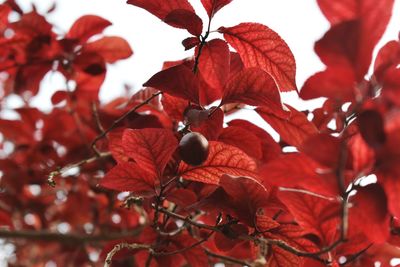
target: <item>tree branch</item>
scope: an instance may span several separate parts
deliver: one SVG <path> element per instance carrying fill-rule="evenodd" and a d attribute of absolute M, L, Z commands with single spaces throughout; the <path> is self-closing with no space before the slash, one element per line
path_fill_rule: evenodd
<path fill-rule="evenodd" d="M 93 149 L 98 156 L 99 153 L 96 147 L 96 143 L 101 139 L 103 138 L 111 131 L 121 122 L 129 115 L 133 112 L 137 111 L 137 110 L 145 105 L 146 105 L 152 100 L 158 96 L 162 94 L 161 90 L 160 92 L 155 93 L 151 96 L 139 104 L 135 106 L 126 112 L 120 117 L 116 120 L 115 120 L 111 126 L 105 130 L 94 139 L 91 144 L 92 149 Z"/>
<path fill-rule="evenodd" d="M 93 235 L 73 233 L 67 234 L 63 234 L 54 232 L 44 231 L 36 231 L 28 230 L 12 231 L 8 230 L 0 229 L 0 238 L 11 239 L 22 239 L 36 241 L 55 242 L 73 244 L 92 243 L 96 243 L 106 241 L 116 240 L 129 237 L 135 236 L 139 234 L 142 230 L 142 228 L 137 228 L 136 230 L 130 231 L 104 233 Z"/>

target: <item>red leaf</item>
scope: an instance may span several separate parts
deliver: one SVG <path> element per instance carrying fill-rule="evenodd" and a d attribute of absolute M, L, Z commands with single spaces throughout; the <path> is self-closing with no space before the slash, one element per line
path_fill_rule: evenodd
<path fill-rule="evenodd" d="M 85 15 L 76 20 L 65 37 L 73 39 L 78 39 L 82 43 L 86 42 L 89 38 L 95 35 L 104 32 L 102 31 L 113 23 L 101 17 L 93 15 Z"/>
<path fill-rule="evenodd" d="M 147 129 L 137 129 L 133 130 L 131 129 L 125 130 L 122 139 L 124 150 L 128 157 L 134 159 L 139 166 L 143 169 L 157 177 L 161 178 L 166 165 L 171 158 L 177 147 L 178 143 L 172 131 L 164 129 L 153 129 L 149 128 Z"/>
<path fill-rule="evenodd" d="M 371 242 L 378 243 L 383 243 L 388 239 L 390 231 L 389 223 L 390 219 L 387 207 L 387 200 L 384 189 L 378 184 L 371 184 L 364 187 L 358 188 L 355 196 L 350 199 L 352 206 L 350 209 L 350 214 L 349 219 L 350 227 L 354 226 L 354 230 L 358 231 L 361 230 L 368 238 Z"/>
<path fill-rule="evenodd" d="M 137 6 L 146 10 L 159 18 L 163 20 L 169 13 L 175 10 L 180 9 L 186 10 L 194 13 L 194 9 L 193 8 L 187 0 L 128 0 L 127 3 L 133 5 Z"/>
<path fill-rule="evenodd" d="M 262 155 L 262 150 L 261 141 L 254 133 L 248 130 L 238 127 L 232 126 L 226 127 L 228 128 L 223 128 L 218 140 L 225 143 L 236 147 L 240 149 L 250 156 L 257 159 L 261 159 L 263 154 Z"/>
<path fill-rule="evenodd" d="M 218 185 L 220 178 L 223 174 L 227 174 L 235 176 L 246 176 L 255 177 L 256 163 L 242 151 L 234 147 L 219 142 L 209 141 L 209 155 L 207 160 L 200 166 L 191 166 L 181 162 L 179 169 L 179 174 L 184 178 L 188 180 L 196 181 L 208 184 L 213 184 Z"/>
<path fill-rule="evenodd" d="M 340 207 L 339 203 L 301 193 L 295 192 L 280 192 L 279 197 L 289 210 L 294 217 L 296 221 L 305 231 L 305 233 L 309 233 L 314 234 L 320 238 L 321 244 L 322 246 L 329 245 L 336 239 L 337 231 L 337 225 L 339 225 L 339 213 Z"/>
<path fill-rule="evenodd" d="M 256 215 L 256 227 L 258 231 L 265 232 L 278 227 L 281 225 L 276 221 L 270 217 L 265 215 L 257 214 Z"/>
<path fill-rule="evenodd" d="M 387 195 L 388 207 L 389 210 L 392 215 L 398 218 L 400 215 L 400 196 L 398 192 L 399 192 L 400 188 L 400 183 L 398 177 L 400 177 L 400 171 L 397 166 L 393 168 L 397 168 L 398 169 L 394 171 L 389 173 L 380 173 L 376 175 L 378 176 L 380 181 L 383 181 L 383 186 Z"/>
<path fill-rule="evenodd" d="M 188 263 L 193 267 L 203 267 L 208 265 L 209 261 L 204 249 L 200 246 L 195 246 L 189 249 L 186 249 L 194 245 L 195 243 L 199 241 L 195 239 L 189 235 L 185 234 L 187 235 L 180 235 L 176 237 L 175 238 L 176 241 L 174 242 L 176 246 L 180 249 L 184 250 L 182 254 L 185 258 L 187 262 Z"/>
<path fill-rule="evenodd" d="M 57 91 L 52 95 L 51 100 L 52 104 L 55 105 L 56 105 L 62 102 L 63 101 L 68 99 L 68 93 L 65 91 Z"/>
<path fill-rule="evenodd" d="M 157 73 L 148 80 L 144 85 L 145 86 L 153 87 L 157 89 L 172 95 L 178 97 L 188 100 L 197 104 L 199 103 L 199 81 L 193 73 L 187 66 L 181 64 L 161 71 Z"/>
<path fill-rule="evenodd" d="M 213 114 L 205 120 L 200 123 L 199 125 L 191 126 L 192 130 L 196 132 L 198 132 L 204 135 L 209 141 L 214 140 L 212 141 L 217 140 L 223 128 L 224 117 L 224 113 L 220 108 L 216 108 L 217 110 L 212 112 L 214 113 Z"/>
<path fill-rule="evenodd" d="M 182 41 L 182 45 L 184 46 L 185 50 L 185 51 L 190 49 L 196 46 L 200 43 L 200 41 L 198 37 L 189 37 L 187 38 Z"/>
<path fill-rule="evenodd" d="M 374 165 L 375 161 L 375 154 L 374 150 L 369 147 L 363 139 L 360 134 L 356 134 L 349 139 L 348 143 L 348 147 L 350 155 L 349 156 L 352 161 L 352 169 L 357 173 L 369 173 Z"/>
<path fill-rule="evenodd" d="M 240 217 L 240 219 L 244 220 L 249 225 L 254 225 L 255 221 L 255 216 L 258 210 L 259 209 L 265 206 L 269 203 L 268 194 L 269 196 L 267 189 L 258 181 L 250 177 L 236 177 L 224 174 L 221 178 L 219 182 L 220 185 L 223 189 L 231 198 L 231 203 L 235 207 L 236 211 Z"/>
<path fill-rule="evenodd" d="M 172 11 L 164 18 L 164 22 L 174 27 L 180 28 L 188 30 L 189 33 L 196 36 L 200 36 L 202 32 L 203 26 L 203 24 L 201 18 L 197 16 L 194 12 L 188 10 L 182 9 L 177 9 Z"/>
<path fill-rule="evenodd" d="M 369 110 L 365 110 L 360 113 L 357 118 L 358 125 L 361 135 L 365 141 L 369 146 L 373 148 L 378 148 L 385 144 L 386 139 L 386 135 L 384 129 L 384 123 L 382 115 L 376 110 L 371 109 Z"/>
<path fill-rule="evenodd" d="M 337 185 L 336 177 L 332 172 L 332 171 L 319 164 L 305 155 L 297 153 L 290 153 L 269 162 L 267 164 L 260 168 L 260 176 L 264 179 L 267 184 L 272 184 L 277 186 L 293 188 L 301 187 L 309 191 L 329 196 L 337 196 L 339 192 Z"/>
<path fill-rule="evenodd" d="M 258 68 L 248 68 L 240 72 L 229 80 L 224 91 L 224 93 L 221 104 L 234 103 L 242 103 L 254 106 L 268 106 L 280 113 L 282 109 L 280 94 L 273 79 L 269 74 Z"/>
<path fill-rule="evenodd" d="M 274 79 L 278 87 L 282 91 L 287 91 L 296 90 L 295 78 L 296 68 L 294 57 L 290 49 L 281 37 L 275 32 L 266 26 L 255 23 L 243 23 L 236 26 L 228 28 L 221 27 L 218 32 L 224 33 L 224 37 L 233 48 L 238 52 L 246 67 L 258 67 L 270 74 Z"/>
<path fill-rule="evenodd" d="M 7 227 L 13 228 L 13 224 L 11 216 L 9 213 L 3 210 L 0 210 L 0 226 L 4 227 L 5 226 L 9 226 Z"/>
<path fill-rule="evenodd" d="M 303 251 L 313 252 L 317 251 L 315 245 L 311 242 L 303 237 L 304 233 L 303 229 L 297 225 L 289 224 L 282 224 L 280 227 L 264 233 L 267 238 L 276 240 L 280 240 L 297 249 Z M 271 246 L 271 251 L 267 260 L 267 266 L 280 267 L 293 267 L 302 266 L 303 258 L 300 257 L 292 253 L 277 246 Z"/>
<path fill-rule="evenodd" d="M 92 42 L 85 45 L 84 50 L 88 52 L 93 52 L 97 53 L 103 57 L 105 61 L 109 63 L 113 63 L 119 60 L 129 58 L 133 53 L 133 52 L 130 46 L 126 40 L 122 38 L 118 37 L 104 37 L 96 41 Z"/>
<path fill-rule="evenodd" d="M 342 140 L 329 134 L 325 133 L 321 133 L 313 136 L 306 140 L 299 149 L 302 152 L 316 161 L 323 165 L 332 169 L 337 169 L 341 152 Z"/>
<path fill-rule="evenodd" d="M 317 134 L 318 130 L 312 122 L 308 121 L 306 115 L 287 105 L 286 106 L 290 109 L 290 114 L 288 118 L 277 116 L 275 111 L 266 106 L 255 109 L 258 113 L 274 130 L 278 132 L 282 140 L 291 145 L 298 147 L 306 140 L 311 136 Z"/>
<path fill-rule="evenodd" d="M 186 207 L 193 204 L 197 201 L 197 197 L 195 193 L 192 190 L 180 188 L 176 188 L 166 194 L 166 199 L 176 204 L 181 207 Z"/>
<path fill-rule="evenodd" d="M 317 0 L 319 6 L 321 10 L 331 24 L 336 24 L 345 21 L 361 18 L 365 19 L 369 29 L 372 30 L 376 30 L 374 27 L 378 26 L 382 28 L 381 23 L 386 27 L 386 23 L 383 22 L 386 21 L 390 18 L 393 4 L 394 0 L 386 0 L 377 2 L 373 0 L 339 0 L 333 2 L 329 0 Z M 378 24 L 373 23 L 377 22 Z"/>
<path fill-rule="evenodd" d="M 348 67 L 345 65 L 340 65 L 342 66 L 329 67 L 324 71 L 316 73 L 307 80 L 303 86 L 300 92 L 300 97 L 306 100 L 321 97 L 326 97 L 342 103 L 351 101 L 352 103 L 355 99 L 355 89 L 356 79 L 355 74 L 353 69 Z"/>
<path fill-rule="evenodd" d="M 385 75 L 386 70 L 392 66 L 396 66 L 396 65 L 400 64 L 400 43 L 397 41 L 390 41 L 384 46 L 380 49 L 375 60 L 374 67 L 374 75 L 377 79 L 378 81 L 382 81 Z"/>
<path fill-rule="evenodd" d="M 237 119 L 238 120 L 233 120 L 228 123 L 229 126 L 232 126 L 239 127 L 248 131 L 250 131 L 258 137 L 261 142 L 261 146 L 263 155 L 262 158 L 262 162 L 266 162 L 276 158 L 281 154 L 281 148 L 269 134 L 268 132 L 267 132 L 263 129 L 253 124 L 248 121 Z"/>
<path fill-rule="evenodd" d="M 294 254 L 276 246 L 272 246 L 271 251 L 272 249 L 269 259 L 268 257 L 268 262 L 267 267 L 295 267 L 302 266 L 302 259 L 298 256 L 294 255 Z"/>
<path fill-rule="evenodd" d="M 163 107 L 164 110 L 172 120 L 174 120 L 178 122 L 183 120 L 183 118 L 184 112 L 188 105 L 188 102 L 181 98 L 175 97 L 170 95 L 166 93 L 164 93 L 161 100 Z"/>
<path fill-rule="evenodd" d="M 232 2 L 232 0 L 201 0 L 201 2 L 207 13 L 210 19 L 222 8 L 226 5 Z"/>
<path fill-rule="evenodd" d="M 235 75 L 241 71 L 245 68 L 243 63 L 238 53 L 230 51 L 230 75 L 228 76 L 233 76 Z"/>
<path fill-rule="evenodd" d="M 394 0 L 384 0 L 377 2 L 374 0 L 365 0 L 361 1 L 355 0 L 346 0 L 336 1 L 333 5 L 331 1 L 323 0 L 319 0 L 320 7 L 329 20 L 335 25 L 331 29 L 316 46 L 316 50 L 321 58 L 321 49 L 328 50 L 323 53 L 330 53 L 331 60 L 339 59 L 344 56 L 354 66 L 357 80 L 361 81 L 368 70 L 371 62 L 373 49 L 380 39 L 386 28 L 391 16 Z M 326 65 L 326 55 L 323 55 L 321 59 Z"/>
<path fill-rule="evenodd" d="M 129 191 L 141 195 L 147 195 L 155 192 L 155 176 L 141 168 L 138 164 L 130 162 L 125 162 L 119 164 L 109 171 L 100 182 L 100 186 L 110 189 L 123 192 L 124 191 Z"/>
<path fill-rule="evenodd" d="M 199 58 L 199 62 L 198 67 L 201 74 L 203 78 L 209 85 L 217 90 L 221 91 L 225 84 L 228 79 L 230 66 L 230 55 L 229 48 L 225 41 L 218 39 L 213 39 L 212 41 L 206 42 L 202 49 L 201 54 Z M 198 47 L 196 50 L 196 54 L 198 54 Z"/>

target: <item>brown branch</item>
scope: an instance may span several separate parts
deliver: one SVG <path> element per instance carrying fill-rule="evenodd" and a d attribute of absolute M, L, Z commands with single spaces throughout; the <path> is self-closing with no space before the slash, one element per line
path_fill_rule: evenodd
<path fill-rule="evenodd" d="M 206 254 L 210 257 L 216 258 L 221 260 L 224 262 L 238 264 L 244 266 L 251 266 L 253 265 L 245 261 L 231 257 L 223 255 L 217 254 L 207 249 L 205 249 Z"/>
<path fill-rule="evenodd" d="M 152 96 L 151 96 L 139 104 L 135 106 L 126 112 L 120 117 L 116 120 L 115 120 L 111 126 L 105 130 L 94 139 L 91 144 L 92 149 L 94 150 L 97 155 L 98 153 L 98 151 L 96 147 L 96 143 L 101 139 L 103 138 L 111 131 L 129 115 L 133 112 L 137 111 L 140 108 L 146 105 L 152 100 L 158 96 L 162 94 L 162 92 L 159 92 L 152 94 Z"/>
<path fill-rule="evenodd" d="M 142 228 L 138 228 L 132 231 L 115 232 L 107 233 L 102 233 L 94 235 L 82 234 L 75 233 L 63 234 L 54 232 L 44 231 L 21 230 L 17 231 L 12 231 L 8 230 L 0 229 L 0 238 L 9 239 L 22 239 L 35 241 L 54 242 L 73 244 L 94 243 L 121 239 L 138 235 L 142 230 Z"/>
<path fill-rule="evenodd" d="M 344 266 L 354 261 L 367 251 L 373 244 L 371 244 L 369 245 L 365 248 L 354 254 L 348 257 L 344 263 L 340 264 L 340 266 Z"/>
<path fill-rule="evenodd" d="M 78 167 L 80 167 L 86 164 L 94 162 L 99 159 L 111 156 L 111 153 L 109 152 L 103 152 L 96 156 L 82 160 L 76 163 L 65 166 L 64 167 L 57 170 L 51 172 L 48 176 L 47 182 L 50 186 L 55 187 L 56 183 L 54 180 L 55 177 L 64 173 L 71 169 Z"/>
<path fill-rule="evenodd" d="M 199 59 L 203 48 L 210 33 L 211 19 L 211 17 L 208 22 L 207 30 L 204 36 L 201 36 L 201 42 L 199 46 L 198 52 L 195 58 L 195 60 L 193 68 L 193 73 L 196 73 L 198 69 Z"/>
<path fill-rule="evenodd" d="M 132 243 L 120 243 L 116 245 L 115 245 L 113 249 L 108 253 L 105 262 L 104 267 L 111 267 L 112 261 L 113 256 L 118 252 L 123 249 L 135 250 L 139 249 L 140 250 L 148 250 L 151 252 L 152 250 L 150 246 L 151 245 Z"/>
<path fill-rule="evenodd" d="M 161 256 L 169 256 L 179 254 L 194 248 L 200 245 L 208 240 L 214 233 L 214 231 L 211 231 L 207 236 L 197 241 L 191 245 L 187 247 L 184 247 L 184 248 L 169 252 L 154 252 L 154 255 Z"/>
<path fill-rule="evenodd" d="M 344 241 L 340 239 L 333 243 L 329 246 L 322 249 L 316 252 L 312 252 L 302 251 L 292 246 L 281 240 L 269 239 L 267 238 L 257 237 L 249 235 L 242 235 L 237 238 L 246 241 L 252 241 L 256 243 L 262 242 L 269 245 L 274 245 L 279 247 L 298 256 L 312 258 L 321 262 L 326 263 L 330 263 L 330 261 L 324 259 L 319 257 L 319 256 L 328 252 L 332 250 Z M 185 222 L 196 227 L 222 233 L 221 225 L 219 226 L 214 226 L 205 224 L 195 221 L 189 217 L 185 217 L 181 215 L 175 213 L 163 208 L 160 208 L 159 211 L 166 214 L 171 217 Z"/>

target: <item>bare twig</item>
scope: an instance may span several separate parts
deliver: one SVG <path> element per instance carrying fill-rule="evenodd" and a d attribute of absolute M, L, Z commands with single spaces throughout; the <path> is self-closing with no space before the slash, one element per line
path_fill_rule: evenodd
<path fill-rule="evenodd" d="M 101 153 L 97 156 L 82 160 L 76 163 L 68 165 L 64 167 L 57 170 L 51 172 L 48 176 L 47 182 L 50 186 L 55 187 L 56 183 L 54 180 L 55 177 L 64 173 L 74 168 L 83 166 L 83 165 L 94 162 L 99 159 L 111 156 L 111 153 L 109 152 L 104 152 L 102 153 Z"/>
<path fill-rule="evenodd" d="M 110 127 L 106 129 L 93 140 L 91 144 L 92 149 L 94 150 L 97 155 L 98 153 L 98 151 L 96 147 L 96 143 L 101 139 L 103 138 L 111 131 L 128 116 L 133 112 L 137 111 L 140 108 L 146 105 L 152 100 L 158 96 L 162 94 L 162 92 L 158 92 L 151 95 L 151 96 L 139 104 L 135 106 L 123 114 L 123 115 L 113 122 L 113 123 Z"/>
<path fill-rule="evenodd" d="M 116 245 L 115 245 L 113 249 L 108 253 L 105 262 L 104 267 L 111 267 L 112 261 L 113 256 L 118 252 L 123 249 L 136 250 L 148 250 L 151 252 L 152 250 L 150 246 L 150 245 L 145 244 L 129 243 L 120 243 Z"/>
<path fill-rule="evenodd" d="M 317 193 L 312 192 L 307 190 L 295 188 L 293 188 L 279 187 L 280 192 L 281 191 L 294 192 L 306 194 L 316 197 L 324 199 L 330 201 L 335 201 L 339 200 L 337 198 L 325 196 Z"/>
<path fill-rule="evenodd" d="M 75 233 L 63 234 L 55 232 L 43 231 L 21 230 L 17 231 L 13 231 L 0 229 L 0 238 L 11 239 L 19 239 L 52 242 L 65 243 L 72 244 L 95 243 L 101 242 L 103 241 L 118 240 L 118 239 L 130 237 L 138 235 L 142 230 L 142 228 L 138 228 L 134 230 L 127 232 L 119 232 L 103 233 L 94 235 L 80 234 Z"/>
<path fill-rule="evenodd" d="M 231 257 L 223 255 L 217 254 L 207 249 L 205 249 L 206 254 L 210 257 L 216 258 L 222 260 L 223 262 L 237 264 L 243 266 L 251 266 L 251 264 L 245 261 Z"/>

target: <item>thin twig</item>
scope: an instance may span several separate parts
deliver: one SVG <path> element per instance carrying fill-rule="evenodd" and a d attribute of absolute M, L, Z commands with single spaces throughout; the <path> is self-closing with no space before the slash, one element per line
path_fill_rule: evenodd
<path fill-rule="evenodd" d="M 348 257 L 344 263 L 340 264 L 340 266 L 344 266 L 354 261 L 367 251 L 373 244 L 371 244 L 369 245 L 365 248 L 354 254 Z"/>
<path fill-rule="evenodd" d="M 120 117 L 116 120 L 115 120 L 111 126 L 105 130 L 94 139 L 91 144 L 92 149 L 94 150 L 97 155 L 98 153 L 98 151 L 96 147 L 96 143 L 101 139 L 103 138 L 111 131 L 128 116 L 133 112 L 137 111 L 140 108 L 146 105 L 152 100 L 158 96 L 162 94 L 161 90 L 160 92 L 155 93 L 151 96 L 139 104 L 135 106 L 126 112 Z"/>
<path fill-rule="evenodd" d="M 231 257 L 223 255 L 217 254 L 207 249 L 205 249 L 206 254 L 210 257 L 216 258 L 221 260 L 224 262 L 238 264 L 242 266 L 251 266 L 251 264 L 245 261 Z"/>
<path fill-rule="evenodd" d="M 21 230 L 15 231 L 0 229 L 0 238 L 9 239 L 20 239 L 36 241 L 40 241 L 53 242 L 73 244 L 92 243 L 96 243 L 104 241 L 108 241 L 121 239 L 138 235 L 142 230 L 142 228 L 138 228 L 134 230 L 127 232 L 120 232 L 102 233 L 94 235 L 81 234 L 73 233 L 63 234 L 55 232 L 43 231 Z"/>
<path fill-rule="evenodd" d="M 339 200 L 337 198 L 325 196 L 317 193 L 312 192 L 307 190 L 294 188 L 279 187 L 280 192 L 281 191 L 294 192 L 306 194 L 316 197 L 324 199 L 330 201 L 335 201 Z"/>
<path fill-rule="evenodd" d="M 83 166 L 83 165 L 94 162 L 99 159 L 111 156 L 111 153 L 109 152 L 103 152 L 96 156 L 86 159 L 80 161 L 76 163 L 68 165 L 64 167 L 57 170 L 51 172 L 48 176 L 47 182 L 50 186 L 55 187 L 56 183 L 54 180 L 55 177 L 64 173 L 74 168 Z"/>
<path fill-rule="evenodd" d="M 151 247 L 150 246 L 146 244 L 128 243 L 120 243 L 116 245 L 115 245 L 113 249 L 108 253 L 105 262 L 104 267 L 111 267 L 112 261 L 113 256 L 118 252 L 123 249 L 136 250 L 147 250 L 152 251 Z"/>

